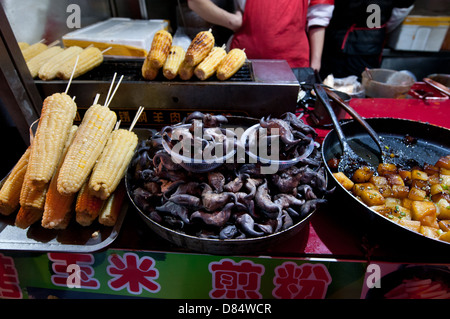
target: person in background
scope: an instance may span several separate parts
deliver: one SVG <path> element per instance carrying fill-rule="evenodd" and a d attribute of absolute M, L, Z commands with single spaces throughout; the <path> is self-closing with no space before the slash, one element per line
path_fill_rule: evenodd
<path fill-rule="evenodd" d="M 328 25 L 334 8 L 334 0 L 241 0 L 236 2 L 236 13 L 228 12 L 218 7 L 210 0 L 188 0 L 188 7 L 208 22 L 228 28 L 235 32 L 229 42 L 228 49 L 237 48 L 245 49 L 248 59 L 279 59 L 286 60 L 299 80 L 305 77 L 304 73 L 306 69 L 319 71 L 321 67 L 321 60 L 325 34 L 325 29 Z"/>
<path fill-rule="evenodd" d="M 381 64 L 382 52 L 388 33 L 395 29 L 404 19 L 413 8 L 414 0 L 396 0 L 392 1 L 382 0 L 335 0 L 335 6 L 331 20 L 325 34 L 325 39 L 324 52 L 322 56 L 322 60 L 320 74 L 323 79 L 331 74 L 336 78 L 344 78 L 351 75 L 356 75 L 360 81 L 361 73 L 367 68 L 379 68 Z M 379 17 L 379 26 L 374 26 L 372 22 L 376 21 Z M 374 9 L 373 4 L 379 6 Z"/>

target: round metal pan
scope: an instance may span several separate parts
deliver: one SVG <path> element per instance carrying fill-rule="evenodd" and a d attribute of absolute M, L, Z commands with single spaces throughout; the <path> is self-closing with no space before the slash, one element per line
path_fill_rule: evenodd
<path fill-rule="evenodd" d="M 202 238 L 186 234 L 166 227 L 154 221 L 134 202 L 132 194 L 132 168 L 130 164 L 125 177 L 125 183 L 128 196 L 131 202 L 138 214 L 151 230 L 164 239 L 180 247 L 188 249 L 197 252 L 219 255 L 233 255 L 252 254 L 266 251 L 268 248 L 276 246 L 277 244 L 290 239 L 300 233 L 305 227 L 309 225 L 309 220 L 317 210 L 315 209 L 302 219 L 287 229 L 272 234 L 259 237 L 242 239 L 224 239 Z M 254 118 L 234 116 L 227 117 L 229 121 L 226 127 L 249 127 L 260 121 Z M 145 138 L 144 134 L 139 138 Z"/>
<path fill-rule="evenodd" d="M 385 148 L 396 155 L 390 162 L 397 164 L 414 161 L 421 165 L 425 163 L 433 164 L 442 156 L 450 154 L 450 130 L 442 127 L 410 120 L 389 118 L 371 118 L 366 120 L 379 135 Z M 337 186 L 334 196 L 335 200 L 341 200 L 352 207 L 347 207 L 343 210 L 349 213 L 367 230 L 376 234 L 377 238 L 381 242 L 409 244 L 408 240 L 418 244 L 417 248 L 437 247 L 450 248 L 450 243 L 427 237 L 395 223 L 372 210 L 343 188 L 334 177 L 327 161 L 338 156 L 341 152 L 341 147 L 335 130 L 331 130 L 323 140 L 322 149 L 322 155 L 329 177 L 329 182 Z M 343 131 L 347 137 L 350 145 L 356 153 L 364 158 L 371 164 L 376 167 L 379 162 L 377 154 L 377 148 L 374 142 L 359 124 L 352 119 L 341 125 Z M 403 139 L 408 135 L 418 140 L 414 145 L 408 145 Z"/>

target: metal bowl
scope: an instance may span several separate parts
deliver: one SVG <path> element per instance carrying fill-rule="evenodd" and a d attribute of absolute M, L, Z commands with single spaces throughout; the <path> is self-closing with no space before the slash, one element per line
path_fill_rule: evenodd
<path fill-rule="evenodd" d="M 247 129 L 242 135 L 240 140 L 241 144 L 245 147 L 245 152 L 254 162 L 259 163 L 263 166 L 268 166 L 274 167 L 278 170 L 283 170 L 293 166 L 297 164 L 304 159 L 311 155 L 314 149 L 314 140 L 311 140 L 311 143 L 307 147 L 304 153 L 300 156 L 290 159 L 283 160 L 269 159 L 261 157 L 256 154 L 254 154 L 251 150 L 247 150 L 246 145 L 250 135 L 251 134 L 260 128 L 260 124 L 255 124 Z"/>
<path fill-rule="evenodd" d="M 310 219 L 317 210 L 311 211 L 307 216 L 290 227 L 284 230 L 268 235 L 259 237 L 242 239 L 222 239 L 202 238 L 182 233 L 164 226 L 154 221 L 144 212 L 140 208 L 133 199 L 131 183 L 132 179 L 130 170 L 132 167 L 130 166 L 125 177 L 125 183 L 129 199 L 135 208 L 138 214 L 151 230 L 164 239 L 180 247 L 189 249 L 193 251 L 198 252 L 216 255 L 235 255 L 262 252 L 269 248 L 289 239 L 298 234 L 304 227 L 308 225 Z"/>

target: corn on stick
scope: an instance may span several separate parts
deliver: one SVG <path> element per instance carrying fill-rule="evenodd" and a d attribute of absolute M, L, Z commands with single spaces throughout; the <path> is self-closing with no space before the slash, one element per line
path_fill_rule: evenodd
<path fill-rule="evenodd" d="M 30 208 L 24 207 L 20 207 L 18 214 L 16 216 L 15 222 L 15 226 L 19 227 L 20 228 L 25 229 L 33 224 L 38 221 L 41 217 L 43 213 L 43 209 Z"/>
<path fill-rule="evenodd" d="M 106 201 L 102 209 L 98 218 L 99 223 L 106 226 L 113 226 L 116 224 L 118 216 L 121 210 L 123 201 L 125 196 L 125 188 L 123 180 L 122 181 L 114 192 Z"/>
<path fill-rule="evenodd" d="M 75 211 L 76 215 L 76 222 L 83 226 L 88 226 L 92 224 L 92 223 L 99 215 L 104 203 L 104 201 L 92 195 L 89 190 L 86 182 L 82 187 L 80 191 L 77 196 Z"/>
<path fill-rule="evenodd" d="M 24 179 L 29 158 L 30 150 L 29 146 L 16 164 L 7 178 L 4 184 L 0 190 L 0 213 L 4 215 L 9 215 L 16 210 L 19 206 L 20 193 Z"/>
<path fill-rule="evenodd" d="M 63 152 L 63 156 L 55 173 L 50 183 L 45 202 L 41 224 L 44 228 L 57 229 L 62 229 L 66 228 L 68 224 L 67 219 L 67 215 L 72 211 L 72 204 L 75 199 L 75 194 L 66 195 L 60 194 L 57 190 L 57 179 L 61 165 L 67 153 L 68 148 L 73 141 L 75 135 L 78 128 L 76 125 L 73 125 L 70 134 L 69 138 L 68 138 Z"/>
<path fill-rule="evenodd" d="M 138 142 L 138 138 L 136 134 L 131 131 L 138 119 L 142 113 L 143 107 L 140 107 L 133 121 L 132 127 L 128 131 L 123 129 L 117 129 L 112 132 L 108 139 L 108 141 L 94 168 L 89 181 L 89 187 L 91 194 L 105 200 L 114 192 L 124 175 L 133 155 Z"/>

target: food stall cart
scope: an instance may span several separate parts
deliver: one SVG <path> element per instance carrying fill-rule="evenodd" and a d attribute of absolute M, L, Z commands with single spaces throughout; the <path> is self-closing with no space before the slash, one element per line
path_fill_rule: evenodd
<path fill-rule="evenodd" d="M 130 298 L 185 299 L 375 299 L 404 296 L 398 290 L 405 280 L 416 279 L 433 291 L 450 289 L 448 245 L 422 241 L 416 246 L 398 239 L 382 238 L 385 230 L 367 227 L 345 213 L 349 208 L 343 198 L 331 193 L 325 204 L 314 211 L 295 234 L 261 251 L 257 250 L 243 253 L 217 253 L 193 250 L 166 240 L 150 229 L 129 197 L 125 196 L 117 222 L 112 228 L 95 223 L 88 227 L 73 224 L 66 230 L 47 230 L 36 223 L 25 229 L 14 226 L 14 216 L 2 217 L 0 233 L 0 299 L 35 299 L 58 298 L 65 299 Z M 115 72 L 125 76 L 109 108 L 115 111 L 125 127 L 129 126 L 140 104 L 145 108 L 135 127 L 140 135 L 178 123 L 194 111 L 217 113 L 243 118 L 260 118 L 271 114 L 274 118 L 290 111 L 307 119 L 308 114 L 301 114 L 297 104 L 300 85 L 284 61 L 256 60 L 247 62 L 236 78 L 229 81 L 186 82 L 158 80 L 145 82 L 140 75 L 142 59 L 106 59 L 100 66 L 71 83 L 70 94 L 76 97 L 78 108 L 76 122 L 81 120 L 97 94 L 106 95 Z M 2 59 L 10 59 L 2 65 L 2 89 L 2 100 L 15 115 L 14 120 L 26 141 L 29 126 L 39 117 L 43 99 L 56 92 L 62 92 L 67 86 L 67 81 L 51 81 L 33 80 L 28 73 L 18 47 L 8 26 L 2 23 Z M 364 118 L 400 118 L 423 122 L 450 129 L 448 111 L 450 101 L 443 96 L 439 99 L 420 99 L 411 97 L 403 99 L 353 98 L 349 104 Z M 318 127 L 316 141 L 320 144 L 331 128 Z M 1 21 L 6 21 L 4 12 L 0 9 Z M 332 178 L 328 177 L 330 188 L 334 186 Z M 186 303 L 185 314 L 191 311 Z"/>

